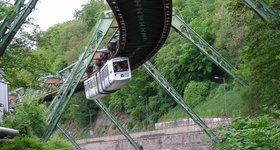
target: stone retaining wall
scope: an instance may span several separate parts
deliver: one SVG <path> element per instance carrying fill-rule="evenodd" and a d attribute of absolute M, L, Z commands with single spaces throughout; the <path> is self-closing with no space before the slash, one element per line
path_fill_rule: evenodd
<path fill-rule="evenodd" d="M 136 141 L 138 144 L 143 146 L 144 150 L 205 150 L 212 149 L 211 147 L 212 143 L 203 131 L 193 122 L 188 119 L 183 119 L 169 122 L 157 123 L 156 126 L 157 130 L 145 132 L 133 133 L 130 134 Z M 128 141 L 121 135 L 116 135 L 114 136 L 102 137 L 96 138 L 84 139 L 77 141 L 82 148 L 86 150 L 132 150 L 134 149 Z M 229 119 L 209 118 L 205 118 L 207 119 L 203 119 L 209 127 L 214 127 L 218 124 L 228 124 Z"/>
<path fill-rule="evenodd" d="M 155 125 L 155 129 L 162 129 L 171 128 L 187 126 L 192 126 L 197 124 L 191 119 L 189 118 L 186 119 L 179 119 L 174 121 L 164 122 L 156 123 Z M 220 123 L 228 123 L 230 120 L 230 118 L 202 118 L 203 122 L 208 125 L 212 125 L 214 124 L 215 126 Z"/>

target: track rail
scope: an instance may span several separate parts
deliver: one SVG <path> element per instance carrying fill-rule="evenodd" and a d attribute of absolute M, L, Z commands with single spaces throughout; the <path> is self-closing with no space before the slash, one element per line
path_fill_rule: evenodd
<path fill-rule="evenodd" d="M 170 31 L 172 19 L 172 0 L 111 0 L 107 0 L 107 1 L 113 12 L 118 23 L 119 35 L 119 46 L 115 55 L 120 56 L 129 57 L 132 70 L 140 66 L 152 57 L 162 46 L 166 40 Z"/>

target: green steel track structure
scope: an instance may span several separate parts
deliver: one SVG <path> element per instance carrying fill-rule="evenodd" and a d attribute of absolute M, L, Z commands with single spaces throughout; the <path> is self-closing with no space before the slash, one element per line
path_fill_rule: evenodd
<path fill-rule="evenodd" d="M 232 65 L 220 54 L 200 36 L 193 30 L 181 19 L 177 16 L 173 16 L 172 23 L 173 28 L 181 35 L 185 38 L 187 39 L 193 44 L 206 56 L 214 63 L 232 77 L 235 77 L 231 72 L 236 70 L 236 68 Z M 183 99 L 167 81 L 168 80 L 164 79 L 151 63 L 147 62 L 144 66 L 155 79 L 157 81 L 162 81 L 162 83 L 158 83 L 165 89 L 169 89 L 170 90 L 166 90 L 174 99 L 180 106 L 182 106 L 191 117 L 206 133 L 213 141 L 217 142 L 219 141 L 215 134 L 211 131 L 208 128 L 204 123 L 189 106 L 185 103 Z M 111 115 L 109 110 L 108 109 L 107 111 L 105 106 L 99 103 L 99 107 L 104 111 L 107 116 L 118 128 L 122 128 L 120 124 L 116 124 L 117 120 Z M 59 71 L 58 75 L 65 78 L 66 77 L 71 74 L 71 72 L 77 63 L 71 65 L 60 71 Z M 123 129 L 119 129 L 121 133 L 126 137 L 130 136 Z M 239 82 L 243 85 L 248 85 L 244 82 L 240 82 L 244 80 L 239 80 Z M 129 137 L 127 139 L 130 141 Z M 134 145 L 136 144 L 131 144 Z"/>
<path fill-rule="evenodd" d="M 188 105 L 181 96 L 172 86 L 159 72 L 152 64 L 151 62 L 147 61 L 143 66 L 150 75 L 157 81 L 159 85 L 161 85 L 172 98 L 182 107 L 193 120 L 196 124 L 200 126 L 204 131 L 214 142 L 219 143 L 220 141 L 216 135 L 212 132 L 200 118 Z"/>
<path fill-rule="evenodd" d="M 58 75 L 66 80 L 64 81 L 48 109 L 49 113 L 48 120 L 48 127 L 42 138 L 46 141 L 50 138 L 56 127 L 68 138 L 77 149 L 81 149 L 80 147 L 73 139 L 58 123 L 61 116 L 70 100 L 70 99 L 81 79 L 86 69 L 92 60 L 92 58 L 110 27 L 113 21 L 113 15 L 107 12 L 97 24 L 96 29 L 91 38 L 84 51 L 77 62 L 59 72 Z M 242 86 L 247 86 L 247 83 L 241 78 L 236 77 L 233 73 L 237 69 L 232 65 L 208 43 L 185 23 L 182 19 L 175 15 L 172 15 L 172 27 L 181 35 L 188 40 L 198 48 L 198 50 L 210 59 L 214 63 L 232 77 L 237 79 Z M 1 22 L 0 31 L 0 56 L 2 55 L 23 23 L 34 8 L 38 0 L 31 0 L 25 4 L 25 0 L 16 0 L 15 4 L 16 10 L 15 15 L 11 18 L 6 18 Z M 161 74 L 156 69 L 148 60 L 143 66 L 147 71 L 173 98 L 206 133 L 214 142 L 220 142 L 216 135 L 212 132 L 192 109 L 186 104 L 184 100 L 179 94 Z M 266 21 L 274 16 L 279 17 L 279 14 L 264 0 L 257 0 L 253 1 L 249 0 L 241 0 L 259 16 Z M 99 100 L 94 101 L 106 115 L 117 127 L 121 133 L 125 136 L 135 149 L 141 149 L 141 148 L 121 125 L 105 105 Z M 124 54 L 129 55 L 129 52 Z"/>
<path fill-rule="evenodd" d="M 22 25 L 25 21 L 28 16 L 32 11 L 35 7 L 38 1 L 39 0 L 30 0 L 26 3 L 25 4 L 25 0 L 16 0 L 15 5 L 14 3 L 15 8 L 15 12 L 11 18 L 7 18 L 7 16 L 3 21 L 0 26 L 0 55 L 1 57 L 4 53 L 6 49 Z"/>
<path fill-rule="evenodd" d="M 96 29 L 91 38 L 89 42 L 85 48 L 83 53 L 80 55 L 79 59 L 75 65 L 73 69 L 57 93 L 51 104 L 48 109 L 50 113 L 48 116 L 47 120 L 48 124 L 46 131 L 43 136 L 42 138 L 46 141 L 48 140 L 54 131 L 58 123 L 61 116 L 70 100 L 70 99 L 81 79 L 88 66 L 92 60 L 93 57 L 95 53 L 109 29 L 113 21 L 113 15 L 108 13 L 104 15 L 104 16 L 98 23 L 96 26 Z"/>
<path fill-rule="evenodd" d="M 271 17 L 275 16 L 273 17 L 278 17 L 279 20 L 280 18 L 280 16 L 278 12 L 271 6 L 269 4 L 266 0 L 243 0 L 241 1 L 247 5 L 245 6 L 247 6 L 252 10 L 261 18 L 266 21 L 268 21 Z"/>
<path fill-rule="evenodd" d="M 142 149 L 139 145 L 129 134 L 122 126 L 117 120 L 114 116 L 106 106 L 106 105 L 103 104 L 101 100 L 97 99 L 93 101 L 97 104 L 97 105 L 105 114 L 112 122 L 117 127 L 121 134 L 123 134 L 125 137 L 129 142 L 136 150 L 140 150 Z"/>
<path fill-rule="evenodd" d="M 77 150 L 81 150 L 83 149 L 79 146 L 81 145 L 78 145 L 71 135 L 59 124 L 57 124 L 57 127 L 65 136 L 72 144 L 76 149 Z"/>

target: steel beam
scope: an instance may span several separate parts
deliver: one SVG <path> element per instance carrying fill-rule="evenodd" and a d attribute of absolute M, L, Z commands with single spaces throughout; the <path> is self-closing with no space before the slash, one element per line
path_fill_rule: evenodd
<path fill-rule="evenodd" d="M 97 105 L 105 114 L 112 122 L 118 129 L 125 137 L 136 150 L 142 150 L 142 149 L 139 145 L 129 134 L 122 126 L 117 120 L 107 107 L 100 101 L 102 100 L 97 99 L 95 100 L 94 100 Z"/>
<path fill-rule="evenodd" d="M 0 55 L 1 57 L 4 53 L 4 52 L 22 25 L 25 21 L 28 16 L 36 6 L 38 0 L 29 0 L 29 2 L 25 4 L 25 0 L 17 0 L 14 5 L 15 5 L 16 9 L 15 13 L 12 18 L 5 18 L 0 27 Z"/>
<path fill-rule="evenodd" d="M 48 109 L 50 113 L 47 118 L 48 126 L 42 138 L 46 141 L 50 138 L 51 135 L 54 131 L 58 123 L 61 116 L 70 100 L 70 99 L 74 92 L 78 84 L 86 70 L 87 67 L 90 63 L 95 53 L 102 41 L 104 37 L 108 31 L 113 20 L 113 16 L 111 15 L 105 15 L 98 23 L 96 27 L 96 29 L 87 45 L 84 49 L 84 52 L 82 53 L 70 74 L 65 81 L 56 95 L 54 99 Z"/>
<path fill-rule="evenodd" d="M 172 27 L 182 36 L 188 40 L 195 46 L 199 49 L 198 50 L 203 54 L 215 64 L 229 75 L 234 78 L 237 78 L 238 81 L 241 85 L 246 86 L 248 85 L 245 80 L 235 76 L 233 73 L 233 72 L 237 70 L 232 64 L 228 61 L 217 51 L 209 44 L 198 34 L 188 25 L 179 17 L 175 15 L 173 15 L 172 22 Z"/>
<path fill-rule="evenodd" d="M 72 144 L 74 147 L 75 145 L 76 150 L 81 150 L 83 149 L 79 146 L 81 145 L 78 145 L 71 135 L 59 124 L 57 124 L 57 127 L 65 136 Z"/>
<path fill-rule="evenodd" d="M 280 16 L 274 8 L 270 6 L 266 0 L 254 0 L 256 1 L 248 0 L 242 0 L 243 4 L 244 3 L 260 17 L 264 20 L 267 21 L 272 17 L 274 16 L 276 17 L 280 17 Z"/>
<path fill-rule="evenodd" d="M 182 107 L 193 120 L 196 124 L 200 126 L 203 130 L 213 141 L 217 143 L 220 142 L 220 141 L 216 135 L 212 132 L 200 118 L 190 107 L 181 96 L 172 86 L 159 72 L 152 64 L 151 62 L 147 61 L 143 66 L 150 75 L 157 81 L 159 85 L 161 85 L 172 98 Z"/>

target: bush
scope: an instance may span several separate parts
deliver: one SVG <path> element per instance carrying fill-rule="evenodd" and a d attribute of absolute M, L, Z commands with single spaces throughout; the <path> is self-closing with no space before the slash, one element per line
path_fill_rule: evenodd
<path fill-rule="evenodd" d="M 272 119 L 266 116 L 262 116 L 255 119 L 244 118 L 240 118 L 233 121 L 231 126 L 229 127 L 222 128 L 220 136 L 223 142 L 215 145 L 216 150 L 253 150 L 257 149 L 262 150 L 276 150 L 280 149 L 280 129 L 271 123 Z"/>
<path fill-rule="evenodd" d="M 5 141 L 2 145 L 1 143 L 1 150 L 24 150 L 28 149 L 33 150 L 45 150 L 46 148 L 43 142 L 42 142 L 37 138 L 33 138 L 21 136 L 19 136 L 10 141 L 6 142 Z"/>
<path fill-rule="evenodd" d="M 71 150 L 73 149 L 72 146 L 67 143 L 67 141 L 60 139 L 62 138 L 56 137 L 55 137 L 50 140 L 46 143 L 42 142 L 39 138 L 33 138 L 25 136 L 19 136 L 12 139 L 12 140 L 1 143 L 1 150 L 41 150 Z"/>
<path fill-rule="evenodd" d="M 6 116 L 3 120 L 3 126 L 13 128 L 19 130 L 21 135 L 26 135 L 31 137 L 35 136 L 39 137 L 44 133 L 46 126 L 47 125 L 45 120 L 46 116 L 46 114 L 43 109 L 44 106 L 39 104 L 37 98 L 31 97 L 26 96 L 23 100 L 22 104 L 17 107 L 12 117 L 10 116 Z"/>
<path fill-rule="evenodd" d="M 67 141 L 57 136 L 53 136 L 47 143 L 47 145 L 46 150 L 72 150 L 73 148 Z"/>
<path fill-rule="evenodd" d="M 201 102 L 205 101 L 207 96 L 209 93 L 209 83 L 205 82 L 200 82 L 190 81 L 192 82 L 188 83 L 185 89 L 184 94 L 184 98 L 187 103 L 192 107 L 194 107 L 201 103 Z"/>

